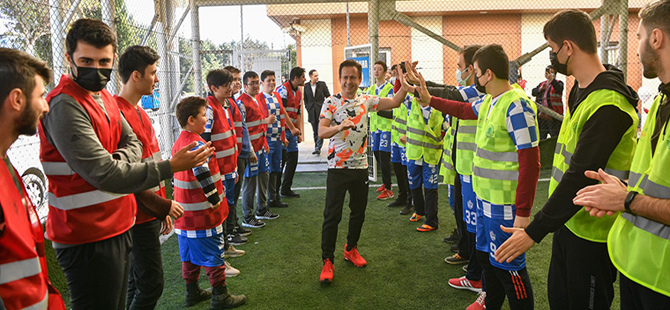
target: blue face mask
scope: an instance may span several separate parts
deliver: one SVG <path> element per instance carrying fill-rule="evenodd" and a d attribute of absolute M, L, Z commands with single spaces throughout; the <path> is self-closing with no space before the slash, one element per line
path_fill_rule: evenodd
<path fill-rule="evenodd" d="M 467 81 L 470 77 L 472 75 L 472 71 L 465 79 L 462 78 L 462 74 L 470 69 L 468 68 L 470 67 L 465 67 L 467 68 L 463 71 L 457 68 L 456 71 L 456 79 L 458 84 L 462 86 L 467 86 Z"/>

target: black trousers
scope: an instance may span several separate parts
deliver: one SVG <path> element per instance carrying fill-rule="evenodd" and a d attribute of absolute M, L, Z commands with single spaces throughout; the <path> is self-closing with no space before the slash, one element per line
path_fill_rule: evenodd
<path fill-rule="evenodd" d="M 382 175 L 382 181 L 386 189 L 391 189 L 391 153 L 382 151 L 374 151 L 374 155 L 377 161 L 377 163 L 380 168 Z"/>
<path fill-rule="evenodd" d="M 323 145 L 323 139 L 319 138 L 318 133 L 320 110 L 319 108 L 314 108 L 310 110 L 308 110 L 309 115 L 308 113 L 309 122 L 313 130 L 313 135 L 315 143 L 315 150 L 319 150 L 320 151 Z"/>
<path fill-rule="evenodd" d="M 238 173 L 239 177 L 238 181 L 235 185 L 234 194 L 234 198 L 233 211 L 232 217 L 230 213 L 225 221 L 226 235 L 231 235 L 238 224 L 237 208 L 239 199 L 244 177 L 243 178 L 246 165 L 247 158 L 238 158 L 237 161 Z"/>
<path fill-rule="evenodd" d="M 540 135 L 539 139 L 542 140 L 548 138 L 548 134 L 552 137 L 557 137 L 559 133 L 561 125 L 561 122 L 555 119 L 547 120 L 540 117 L 537 118 L 538 122 Z"/>
<path fill-rule="evenodd" d="M 293 181 L 293 180 L 297 166 L 298 160 L 298 156 L 299 152 L 287 152 L 286 150 L 282 150 L 282 163 L 281 168 L 283 172 L 283 178 L 281 186 L 281 193 L 290 193 Z"/>
<path fill-rule="evenodd" d="M 459 174 L 456 174 L 455 178 L 454 189 L 454 214 L 458 232 L 459 238 L 457 242 L 459 250 L 459 254 L 462 258 L 469 259 L 471 258 L 470 246 L 469 241 L 467 235 L 467 228 L 466 224 L 463 220 L 463 203 L 461 185 L 461 179 Z"/>
<path fill-rule="evenodd" d="M 468 243 L 469 249 L 468 254 L 469 252 L 469 262 L 467 266 L 466 279 L 477 281 L 482 279 L 482 275 L 483 271 L 482 265 L 479 263 L 479 259 L 476 253 L 477 252 L 476 247 L 476 233 L 466 232 L 466 236 L 463 238 L 466 238 Z"/>
<path fill-rule="evenodd" d="M 486 281 L 484 289 L 487 293 L 485 301 L 486 309 L 496 310 L 501 309 L 506 296 L 511 310 L 527 309 L 534 310 L 534 297 L 532 288 L 528 273 L 526 268 L 516 271 L 509 271 L 492 266 L 489 260 L 489 253 L 476 250 L 478 262 L 482 265 Z"/>
<path fill-rule="evenodd" d="M 670 297 L 656 292 L 633 281 L 626 277 L 625 275 L 621 274 L 620 279 L 621 310 L 670 310 Z"/>
<path fill-rule="evenodd" d="M 412 194 L 412 198 L 415 208 L 415 212 L 419 215 L 426 216 L 424 223 L 433 227 L 437 228 L 439 227 L 438 212 L 438 189 L 427 189 L 422 186 L 411 190 Z"/>
<path fill-rule="evenodd" d="M 548 300 L 551 309 L 563 309 L 567 310 L 578 309 L 610 309 L 614 296 L 613 284 L 616 279 L 617 270 L 612 264 L 608 254 L 606 243 L 599 243 L 588 241 L 577 236 L 564 226 L 553 234 L 552 254 L 548 277 Z"/>
<path fill-rule="evenodd" d="M 78 245 L 71 247 L 56 249 L 57 260 L 63 271 L 70 291 L 71 300 L 70 305 L 71 309 L 76 310 L 82 309 L 121 310 L 125 308 L 125 304 L 127 290 L 130 261 L 130 253 L 132 249 L 132 241 L 131 230 L 111 238 L 95 242 Z"/>
<path fill-rule="evenodd" d="M 324 213 L 324 220 L 322 230 L 322 259 L 331 259 L 333 262 L 338 229 L 338 225 L 341 220 L 346 193 L 349 192 L 349 202 L 350 214 L 348 227 L 347 244 L 351 247 L 357 244 L 360 237 L 362 227 L 365 217 L 365 212 L 367 204 L 369 183 L 368 178 L 367 169 L 328 169 L 327 180 L 326 203 Z"/>
<path fill-rule="evenodd" d="M 159 239 L 161 226 L 161 221 L 157 219 L 140 224 L 136 224 L 132 229 L 132 237 L 133 245 L 130 257 L 130 269 L 128 277 L 127 304 L 127 309 L 154 309 L 158 300 L 162 295 L 164 284 L 164 278 L 162 262 L 161 247 Z"/>
<path fill-rule="evenodd" d="M 393 163 L 393 167 L 397 178 L 398 188 L 399 195 L 397 199 L 401 201 L 406 200 L 410 206 L 412 203 L 412 197 L 409 185 L 406 166 L 405 166 L 400 163 Z"/>

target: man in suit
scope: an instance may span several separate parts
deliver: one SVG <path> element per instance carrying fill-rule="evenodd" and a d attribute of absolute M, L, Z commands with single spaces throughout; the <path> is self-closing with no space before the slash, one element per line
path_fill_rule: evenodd
<path fill-rule="evenodd" d="M 314 69 L 309 71 L 310 82 L 305 83 L 304 94 L 305 106 L 308 112 L 308 120 L 312 126 L 315 145 L 315 149 L 312 154 L 319 155 L 323 144 L 323 140 L 318 135 L 319 116 L 321 112 L 322 105 L 325 99 L 326 98 L 330 97 L 329 90 L 325 82 L 319 80 L 318 72 Z"/>

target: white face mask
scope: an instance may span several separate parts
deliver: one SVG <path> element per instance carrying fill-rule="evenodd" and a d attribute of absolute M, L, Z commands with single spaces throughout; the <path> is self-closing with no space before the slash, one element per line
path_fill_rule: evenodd
<path fill-rule="evenodd" d="M 459 71 L 461 70 L 457 68 L 456 73 L 456 77 L 457 83 L 461 86 L 467 86 L 467 81 L 470 77 L 472 75 L 472 71 L 465 79 L 462 78 L 462 74 L 467 71 L 468 71 L 468 69 L 467 67 L 465 71 Z"/>

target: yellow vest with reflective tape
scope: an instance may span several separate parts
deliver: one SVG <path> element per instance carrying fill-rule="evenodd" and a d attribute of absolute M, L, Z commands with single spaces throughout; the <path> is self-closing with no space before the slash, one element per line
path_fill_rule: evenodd
<path fill-rule="evenodd" d="M 475 155 L 474 154 L 476 147 L 475 138 L 477 130 L 478 120 L 459 120 L 458 133 L 456 137 L 456 170 L 461 175 L 472 175 L 472 163 Z"/>
<path fill-rule="evenodd" d="M 393 109 L 393 117 L 391 135 L 392 133 L 392 142 L 394 142 L 403 148 L 406 147 L 406 144 L 400 141 L 400 137 L 406 135 L 407 123 L 407 108 L 403 103 L 398 107 Z"/>
<path fill-rule="evenodd" d="M 663 295 L 670 296 L 670 226 L 644 217 L 624 212 L 617 217 L 609 233 L 607 241 L 610 258 L 618 270 L 627 277 L 637 283 Z M 670 199 L 670 131 L 666 124 L 658 141 L 654 153 L 651 148 L 651 137 L 655 127 L 656 117 L 662 96 L 658 96 L 652 106 L 637 146 L 631 167 L 628 190 L 637 192 L 652 197 L 664 199 Z"/>
<path fill-rule="evenodd" d="M 451 121 L 445 135 L 443 143 L 443 147 L 442 166 L 440 170 L 440 174 L 443 178 L 443 183 L 450 185 L 454 185 L 455 181 L 456 171 L 453 161 L 452 156 L 452 152 L 455 139 L 456 132 L 456 128 L 459 121 L 458 119 L 452 116 Z"/>
<path fill-rule="evenodd" d="M 628 171 L 630 167 L 635 149 L 638 119 L 635 109 L 622 94 L 612 90 L 603 89 L 592 92 L 573 112 L 566 109 L 565 116 L 559 134 L 554 155 L 552 173 L 549 190 L 549 195 L 551 195 L 561 180 L 563 175 L 569 168 L 571 158 L 575 150 L 584 125 L 595 112 L 600 108 L 607 105 L 613 105 L 630 115 L 634 122 L 624 135 L 622 139 L 610 156 L 605 171 L 622 179 L 627 179 Z M 593 217 L 582 208 L 564 225 L 574 233 L 581 238 L 591 241 L 604 243 L 607 239 L 607 235 L 614 221 L 614 217 Z"/>
<path fill-rule="evenodd" d="M 390 132 L 391 128 L 392 120 L 383 117 L 379 117 L 376 112 L 370 112 L 370 119 L 369 117 L 370 125 L 370 133 L 378 131 Z M 379 94 L 376 93 L 376 85 L 374 84 L 370 86 L 367 90 L 368 94 L 376 96 L 380 98 L 388 97 L 389 93 L 393 90 L 394 86 L 387 82 L 381 90 Z"/>
<path fill-rule="evenodd" d="M 444 119 L 442 112 L 432 108 L 429 120 L 427 126 L 424 120 L 420 105 L 415 99 L 413 99 L 407 124 L 407 157 L 411 160 L 417 160 L 422 158 L 428 164 L 439 165 L 443 147 L 442 127 Z"/>
<path fill-rule="evenodd" d="M 490 108 L 492 104 L 492 97 L 487 94 L 481 106 L 477 123 L 476 143 L 477 147 L 473 161 L 473 188 L 478 198 L 494 204 L 503 205 L 516 204 L 516 189 L 518 184 L 519 170 L 519 163 L 516 147 L 507 129 L 507 111 L 512 103 L 521 99 L 525 100 L 535 113 L 537 112 L 536 104 L 528 99 L 524 91 L 515 84 L 511 90 L 501 95 L 494 106 Z M 539 136 L 538 127 L 536 119 L 535 124 L 536 135 Z"/>

